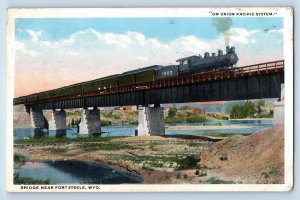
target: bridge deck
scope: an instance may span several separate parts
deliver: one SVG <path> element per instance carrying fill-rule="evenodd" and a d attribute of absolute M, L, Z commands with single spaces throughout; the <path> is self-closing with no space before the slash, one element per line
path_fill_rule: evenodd
<path fill-rule="evenodd" d="M 81 95 L 65 96 L 57 98 L 30 102 L 27 106 L 43 109 L 66 108 L 101 106 L 134 105 L 139 105 L 159 103 L 170 103 L 206 101 L 231 100 L 255 98 L 280 98 L 280 84 L 283 83 L 284 60 L 277 61 L 269 62 L 246 66 L 231 70 L 214 71 L 197 73 L 189 75 L 165 79 L 144 83 L 105 89 L 86 93 Z M 233 93 L 229 91 L 234 89 Z M 170 94 L 165 95 L 166 92 Z M 183 98 L 182 95 L 187 96 Z"/>

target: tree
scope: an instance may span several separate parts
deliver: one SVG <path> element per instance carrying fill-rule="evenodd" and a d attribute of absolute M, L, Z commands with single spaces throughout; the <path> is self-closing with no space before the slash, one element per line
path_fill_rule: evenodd
<path fill-rule="evenodd" d="M 178 109 L 174 106 L 170 108 L 168 112 L 168 118 L 172 118 L 176 116 L 177 110 Z"/>
<path fill-rule="evenodd" d="M 237 104 L 233 106 L 231 111 L 230 113 L 230 117 L 233 119 L 245 118 L 244 112 L 243 111 L 243 107 Z"/>
<path fill-rule="evenodd" d="M 262 107 L 265 106 L 265 100 L 262 99 L 258 101 L 257 104 L 257 112 L 259 116 L 262 112 Z"/>
<path fill-rule="evenodd" d="M 244 108 L 243 107 L 244 116 L 247 117 L 253 117 L 256 112 L 255 105 L 252 101 L 246 101 L 245 105 L 243 106 Z"/>

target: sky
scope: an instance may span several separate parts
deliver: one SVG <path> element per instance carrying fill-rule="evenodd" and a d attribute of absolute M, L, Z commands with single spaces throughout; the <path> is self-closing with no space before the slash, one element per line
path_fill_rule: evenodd
<path fill-rule="evenodd" d="M 16 97 L 47 90 L 123 72 L 134 69 L 156 64 L 164 65 L 175 64 L 177 59 L 187 56 L 203 54 L 207 51 L 211 53 L 220 49 L 225 50 L 225 35 L 228 40 L 229 45 L 234 45 L 239 58 L 237 66 L 242 66 L 275 60 L 283 59 L 283 18 L 267 17 L 237 18 L 225 18 L 230 21 L 226 30 L 227 35 L 214 25 L 213 18 L 203 18 L 64 18 L 38 19 L 25 18 L 15 19 L 15 93 Z M 219 26 L 225 25 L 221 20 Z"/>

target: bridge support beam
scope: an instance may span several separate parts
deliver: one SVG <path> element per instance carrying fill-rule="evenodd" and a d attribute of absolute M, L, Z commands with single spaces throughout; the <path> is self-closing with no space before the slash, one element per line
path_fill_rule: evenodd
<path fill-rule="evenodd" d="M 164 115 L 163 108 L 164 107 L 155 106 L 153 107 L 143 107 L 140 111 L 139 109 L 139 114 L 137 132 L 137 136 L 142 136 L 165 135 Z"/>
<path fill-rule="evenodd" d="M 31 127 L 36 128 L 45 128 L 45 116 L 44 118 L 43 111 L 41 110 L 36 110 L 30 109 L 30 115 L 31 123 Z"/>
<path fill-rule="evenodd" d="M 52 118 L 49 122 L 49 130 L 65 130 L 67 129 L 66 122 L 66 114 L 64 110 L 62 109 L 60 110 L 53 110 L 52 113 Z"/>
<path fill-rule="evenodd" d="M 79 125 L 79 133 L 82 134 L 97 134 L 101 133 L 100 113 L 100 110 L 96 107 L 91 110 L 87 109 L 87 108 L 83 110 L 83 113 L 81 118 L 81 122 Z"/>
<path fill-rule="evenodd" d="M 279 101 L 274 102 L 274 111 L 273 122 L 273 126 L 283 126 L 284 124 L 284 96 L 285 98 L 284 89 L 284 84 L 281 84 L 281 97 Z"/>

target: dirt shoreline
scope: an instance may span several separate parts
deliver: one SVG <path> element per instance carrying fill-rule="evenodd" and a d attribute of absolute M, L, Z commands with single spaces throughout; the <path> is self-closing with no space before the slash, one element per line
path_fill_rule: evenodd
<path fill-rule="evenodd" d="M 135 137 L 116 139 L 108 144 L 118 143 L 120 140 L 129 142 L 128 149 L 108 150 L 95 150 L 93 145 L 87 148 L 73 144 L 69 144 L 65 146 L 55 146 L 51 147 L 47 146 L 23 146 L 15 145 L 15 153 L 23 155 L 30 158 L 30 161 L 63 160 L 77 160 L 102 164 L 106 165 L 110 167 L 129 172 L 134 173 L 142 177 L 145 184 L 164 184 L 187 183 L 196 183 L 203 182 L 205 178 L 199 177 L 196 173 L 197 169 L 195 168 L 179 170 L 176 168 L 177 164 L 172 161 L 177 156 L 184 158 L 186 156 L 192 154 L 199 157 L 201 152 L 214 142 L 209 137 L 201 142 L 198 137 L 194 138 L 195 144 L 192 138 L 190 143 L 180 143 L 180 138 L 169 138 L 157 136 L 152 137 L 143 137 L 139 138 Z M 136 162 L 135 158 L 146 158 L 141 162 Z M 151 143 L 152 140 L 159 141 L 165 141 L 165 143 Z M 178 141 L 178 143 L 174 143 L 174 141 Z"/>
<path fill-rule="evenodd" d="M 180 184 L 184 183 L 193 184 L 226 184 L 235 183 L 258 184 L 283 183 L 284 179 L 283 144 L 283 128 L 275 128 L 265 129 L 254 134 L 247 136 L 237 135 L 216 140 L 212 140 L 207 138 L 189 137 L 190 143 L 182 143 L 181 138 L 153 136 L 138 138 L 140 137 L 117 138 L 110 141 L 106 144 L 88 144 L 80 145 L 71 143 L 64 146 L 14 146 L 15 153 L 30 157 L 30 161 L 61 160 L 77 160 L 102 164 L 121 170 L 137 174 L 142 177 L 145 184 Z M 198 160 L 190 165 L 184 165 L 190 162 L 190 155 L 195 156 Z M 161 143 L 152 143 L 151 140 L 165 141 Z"/>

